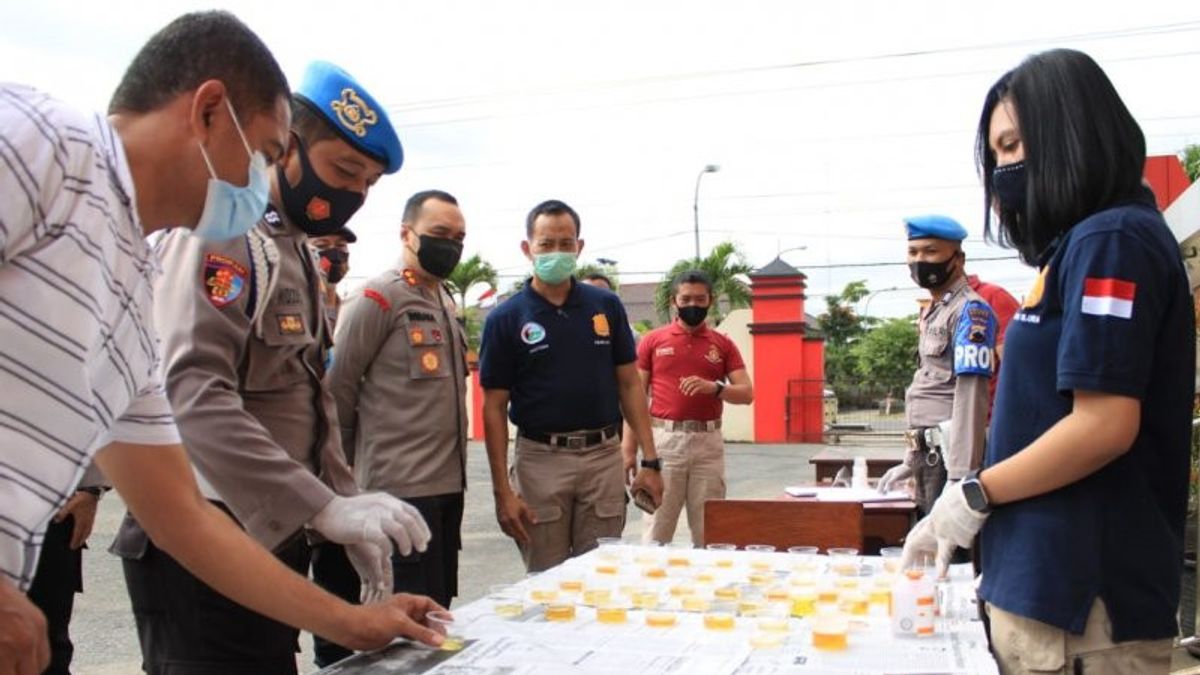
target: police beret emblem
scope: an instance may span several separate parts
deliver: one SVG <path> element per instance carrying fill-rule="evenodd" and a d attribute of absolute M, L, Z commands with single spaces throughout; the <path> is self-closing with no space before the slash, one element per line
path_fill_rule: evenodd
<path fill-rule="evenodd" d="M 375 125 L 378 120 L 378 115 L 353 88 L 347 87 L 342 90 L 340 99 L 331 101 L 330 106 L 337 116 L 341 124 L 360 138 L 366 136 L 368 126 Z"/>

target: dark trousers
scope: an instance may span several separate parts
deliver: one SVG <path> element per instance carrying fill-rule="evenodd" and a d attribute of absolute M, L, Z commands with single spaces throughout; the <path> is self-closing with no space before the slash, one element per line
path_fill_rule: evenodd
<path fill-rule="evenodd" d="M 68 675 L 74 649 L 69 634 L 69 625 L 72 614 L 75 593 L 82 592 L 82 549 L 73 550 L 69 547 L 75 520 L 72 515 L 60 523 L 51 522 L 45 536 L 36 572 L 28 592 L 28 597 L 43 613 L 47 621 L 51 656 L 50 665 L 43 675 Z"/>
<path fill-rule="evenodd" d="M 359 603 L 361 584 L 360 577 L 349 560 L 342 545 L 328 542 L 315 545 L 312 555 L 312 579 L 320 586 L 331 593 L 353 604 Z M 353 651 L 329 641 L 319 636 L 313 635 L 315 662 L 317 666 L 323 668 L 352 655 Z"/>
<path fill-rule="evenodd" d="M 151 675 L 293 675 L 297 674 L 298 630 L 254 612 L 222 596 L 190 573 L 148 539 L 135 520 L 127 513 L 113 548 L 122 557 L 126 582 L 137 626 L 143 661 L 143 670 Z M 304 537 L 298 534 L 275 550 L 276 557 L 301 575 L 307 575 L 310 551 Z"/>
<path fill-rule="evenodd" d="M 403 499 L 419 510 L 429 527 L 432 535 L 426 551 L 420 552 L 414 551 L 408 556 L 393 555 L 394 588 L 395 592 L 405 592 L 429 596 L 447 609 L 457 594 L 458 558 L 461 547 L 461 529 L 464 507 L 464 493 L 458 492 L 449 494 Z"/>

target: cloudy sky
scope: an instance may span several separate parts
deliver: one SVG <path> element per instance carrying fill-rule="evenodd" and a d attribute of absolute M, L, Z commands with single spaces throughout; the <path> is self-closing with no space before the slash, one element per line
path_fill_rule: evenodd
<path fill-rule="evenodd" d="M 312 58 L 332 59 L 358 77 L 387 108 L 406 146 L 407 162 L 399 174 L 382 180 L 351 224 L 361 237 L 352 250 L 352 276 L 361 279 L 386 269 L 397 256 L 399 217 L 408 194 L 428 187 L 448 190 L 459 198 L 468 222 L 467 254 L 480 253 L 501 271 L 505 287 L 529 269 L 518 248 L 527 209 L 544 198 L 563 198 L 582 213 L 585 259 L 616 259 L 624 282 L 656 280 L 676 260 L 693 252 L 693 198 L 698 173 L 709 163 L 721 171 L 703 176 L 699 195 L 701 248 L 733 239 L 756 267 L 778 254 L 808 274 L 811 309 L 820 312 L 824 294 L 860 277 L 880 293 L 861 309 L 875 315 L 909 314 L 917 295 L 904 267 L 900 217 L 937 211 L 958 218 L 972 232 L 967 248 L 971 270 L 1022 295 L 1033 276 L 1006 251 L 983 242 L 981 194 L 972 159 L 973 136 L 982 98 L 990 83 L 1030 53 L 1058 46 L 1086 50 L 1103 65 L 1146 132 L 1150 154 L 1169 154 L 1200 140 L 1200 2 L 1097 2 L 849 1 L 843 2 L 576 1 L 260 2 L 225 3 L 265 39 L 294 83 Z M 36 85 L 83 108 L 102 109 L 130 58 L 149 35 L 179 13 L 212 5 L 173 0 L 98 3 L 0 0 L 0 78 Z"/>

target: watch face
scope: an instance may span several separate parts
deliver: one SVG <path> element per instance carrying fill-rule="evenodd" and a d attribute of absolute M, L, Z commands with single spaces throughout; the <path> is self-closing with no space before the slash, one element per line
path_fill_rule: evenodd
<path fill-rule="evenodd" d="M 978 512 L 986 512 L 990 509 L 981 485 L 976 479 L 964 482 L 963 487 L 964 495 L 969 507 Z"/>

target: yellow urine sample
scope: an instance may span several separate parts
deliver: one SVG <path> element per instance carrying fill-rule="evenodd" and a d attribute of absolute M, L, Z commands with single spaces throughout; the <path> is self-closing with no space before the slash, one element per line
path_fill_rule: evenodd
<path fill-rule="evenodd" d="M 639 589 L 638 585 L 630 584 L 620 584 L 617 590 L 619 594 L 628 597 L 632 597 Z"/>
<path fill-rule="evenodd" d="M 791 612 L 792 616 L 800 618 L 806 617 L 812 615 L 815 611 L 815 607 L 817 596 L 814 594 L 797 595 L 792 597 Z"/>
<path fill-rule="evenodd" d="M 599 574 L 614 575 L 619 573 L 619 565 L 615 563 L 605 562 L 600 562 L 595 567 L 595 572 Z"/>
<path fill-rule="evenodd" d="M 764 609 L 764 603 L 757 600 L 743 600 L 738 603 L 737 607 L 738 613 L 744 616 L 755 616 Z"/>
<path fill-rule="evenodd" d="M 769 570 L 771 569 L 771 565 L 770 561 L 762 559 L 752 560 L 751 565 L 752 569 L 763 571 Z"/>
<path fill-rule="evenodd" d="M 670 556 L 667 560 L 668 566 L 685 567 L 690 565 L 690 560 L 685 556 Z"/>
<path fill-rule="evenodd" d="M 729 558 L 720 558 L 715 561 L 715 566 L 723 568 L 729 568 L 733 567 L 734 563 L 733 559 Z"/>
<path fill-rule="evenodd" d="M 523 614 L 524 608 L 523 603 L 519 600 L 502 600 L 496 602 L 493 607 L 494 614 L 502 618 L 515 618 L 519 617 Z"/>
<path fill-rule="evenodd" d="M 843 612 L 854 615 L 867 615 L 869 608 L 868 596 L 860 593 L 855 593 L 843 597 L 841 601 L 840 608 Z"/>
<path fill-rule="evenodd" d="M 652 609 L 658 607 L 658 593 L 654 591 L 635 591 L 632 597 L 632 604 L 639 609 Z"/>
<path fill-rule="evenodd" d="M 659 559 L 658 555 L 654 553 L 647 553 L 643 552 L 636 555 L 635 558 L 635 562 L 642 564 L 647 564 L 651 565 L 657 563 Z"/>
<path fill-rule="evenodd" d="M 778 586 L 770 587 L 766 592 L 766 597 L 768 601 L 777 602 L 787 601 L 789 598 L 789 591 L 786 587 Z"/>
<path fill-rule="evenodd" d="M 830 564 L 830 569 L 837 574 L 843 576 L 849 576 L 858 575 L 859 567 L 856 562 L 837 562 Z"/>
<path fill-rule="evenodd" d="M 682 607 L 685 611 L 696 612 L 704 612 L 709 608 L 710 604 L 709 600 L 703 597 L 696 595 L 689 595 L 682 598 Z"/>
<path fill-rule="evenodd" d="M 858 579 L 853 577 L 838 577 L 833 580 L 833 585 L 839 589 L 847 590 L 858 588 Z"/>
<path fill-rule="evenodd" d="M 822 650 L 833 651 L 845 650 L 848 644 L 846 631 L 826 633 L 820 632 L 815 626 L 812 635 L 814 648 Z"/>
<path fill-rule="evenodd" d="M 608 606 L 606 607 L 600 607 L 597 611 L 597 622 L 604 624 L 624 624 L 627 620 L 627 609 L 622 606 Z"/>
<path fill-rule="evenodd" d="M 535 588 L 530 591 L 530 596 L 531 600 L 537 603 L 548 603 L 556 601 L 559 593 L 556 589 L 542 588 Z"/>
<path fill-rule="evenodd" d="M 574 604 L 564 603 L 554 603 L 546 606 L 544 613 L 544 617 L 547 621 L 564 622 L 568 622 L 573 621 L 576 617 L 576 609 Z"/>
<path fill-rule="evenodd" d="M 890 588 L 885 588 L 875 587 L 871 589 L 869 596 L 869 603 L 881 605 L 890 609 L 891 601 L 891 593 Z"/>
<path fill-rule="evenodd" d="M 444 651 L 459 651 L 463 649 L 465 645 L 465 641 L 462 637 L 449 635 L 444 636 L 444 640 L 440 646 L 440 649 Z"/>
<path fill-rule="evenodd" d="M 666 578 L 666 573 L 664 569 L 659 567 L 648 567 L 643 570 L 643 575 L 648 578 Z"/>
<path fill-rule="evenodd" d="M 752 585 L 761 586 L 771 583 L 774 579 L 774 575 L 768 572 L 754 572 L 749 575 L 748 580 Z"/>
<path fill-rule="evenodd" d="M 709 630 L 732 631 L 735 626 L 735 619 L 732 614 L 724 612 L 707 613 L 703 618 L 704 627 Z"/>
<path fill-rule="evenodd" d="M 645 616 L 645 622 L 647 626 L 656 627 L 672 627 L 676 625 L 677 619 L 675 615 L 671 613 L 661 612 L 647 612 Z"/>
<path fill-rule="evenodd" d="M 597 606 L 611 598 L 612 594 L 610 589 L 606 588 L 590 588 L 585 590 L 582 595 L 583 604 L 591 606 Z"/>
<path fill-rule="evenodd" d="M 714 597 L 721 600 L 737 600 L 740 596 L 740 592 L 738 588 L 734 586 L 726 586 L 714 590 Z"/>
<path fill-rule="evenodd" d="M 706 584 L 714 583 L 716 578 L 712 571 L 701 571 L 696 574 L 695 579 L 697 583 Z"/>
<path fill-rule="evenodd" d="M 688 584 L 677 584 L 670 587 L 669 592 L 671 596 L 675 597 L 688 596 L 696 593 L 695 587 Z"/>
<path fill-rule="evenodd" d="M 788 619 L 785 617 L 771 616 L 773 617 L 761 617 L 758 621 L 759 630 L 771 632 L 787 632 L 789 628 Z"/>
<path fill-rule="evenodd" d="M 839 595 L 837 588 L 822 588 L 817 595 L 817 601 L 823 603 L 837 603 Z"/>
<path fill-rule="evenodd" d="M 559 581 L 559 587 L 562 591 L 570 593 L 577 593 L 583 590 L 583 581 L 580 579 L 563 579 Z"/>
<path fill-rule="evenodd" d="M 752 648 L 757 649 L 768 649 L 777 648 L 782 645 L 784 636 L 778 633 L 757 633 L 752 635 L 749 641 Z"/>

